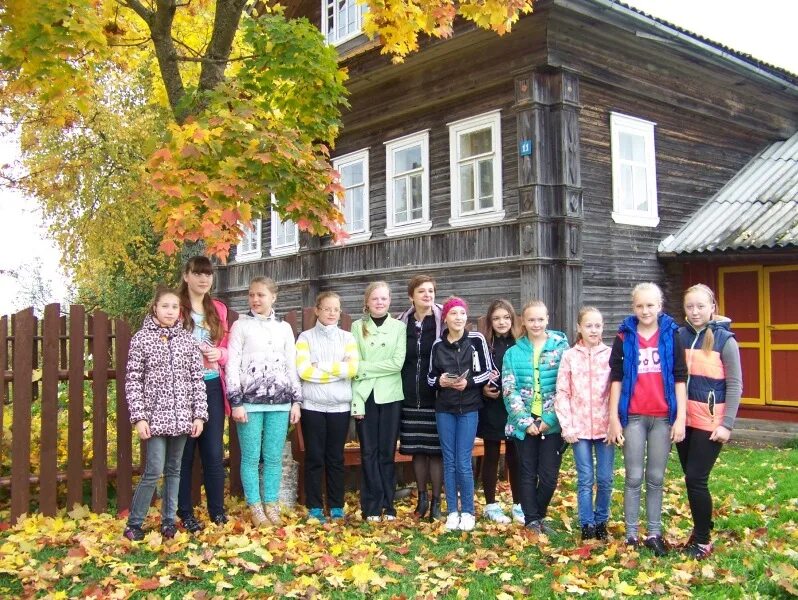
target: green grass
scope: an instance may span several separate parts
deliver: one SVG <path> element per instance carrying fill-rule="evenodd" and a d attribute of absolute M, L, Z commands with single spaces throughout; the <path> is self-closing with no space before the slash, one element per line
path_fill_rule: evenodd
<path fill-rule="evenodd" d="M 556 534 L 540 539 L 516 525 L 501 527 L 480 521 L 472 534 L 445 532 L 441 524 L 416 523 L 410 518 L 414 499 L 403 500 L 398 507 L 400 518 L 395 524 L 366 525 L 356 517 L 357 496 L 348 497 L 350 523 L 321 527 L 304 524 L 299 508 L 283 529 L 254 531 L 244 521 L 244 506 L 232 501 L 228 509 L 237 519 L 224 528 L 209 528 L 198 537 L 183 535 L 163 545 L 156 534 L 134 545 L 120 539 L 125 522 L 107 515 L 91 516 L 81 512 L 50 519 L 35 516 L 0 534 L 0 597 L 191 597 L 207 597 L 432 598 L 563 597 L 608 598 L 632 595 L 709 598 L 791 598 L 798 574 L 798 452 L 792 449 L 745 449 L 728 447 L 723 452 L 709 482 L 715 499 L 715 554 L 705 562 L 687 561 L 676 552 L 660 560 L 645 551 L 628 551 L 623 542 L 622 507 L 623 470 L 617 456 L 610 544 L 578 540 L 572 456 L 565 456 L 559 487 L 549 512 Z M 674 452 L 666 480 L 664 523 L 666 537 L 673 543 L 683 543 L 691 526 L 680 468 Z M 147 526 L 157 528 L 156 510 L 152 510 Z M 509 504 L 507 485 L 503 484 L 501 499 Z"/>

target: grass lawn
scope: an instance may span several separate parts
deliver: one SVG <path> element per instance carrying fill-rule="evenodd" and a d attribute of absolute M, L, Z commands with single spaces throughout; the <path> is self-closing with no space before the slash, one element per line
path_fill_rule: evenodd
<path fill-rule="evenodd" d="M 415 523 L 412 518 L 413 498 L 401 501 L 397 522 L 366 525 L 356 516 L 357 496 L 348 497 L 349 523 L 323 526 L 305 525 L 300 508 L 278 529 L 251 530 L 241 503 L 230 505 L 231 523 L 223 527 L 209 527 L 196 538 L 182 532 L 173 540 L 162 541 L 153 509 L 145 526 L 154 529 L 143 542 L 131 543 L 121 537 L 124 521 L 108 515 L 93 515 L 81 507 L 55 518 L 32 517 L 0 532 L 0 597 L 171 598 L 289 597 L 304 598 L 486 598 L 555 597 L 616 598 L 634 596 L 717 598 L 793 597 L 798 591 L 798 453 L 793 449 L 745 449 L 728 447 L 722 453 L 711 480 L 716 511 L 714 556 L 703 562 L 687 561 L 676 552 L 661 560 L 644 551 L 630 551 L 623 545 L 621 467 L 618 456 L 610 543 L 579 542 L 573 461 L 568 453 L 549 515 L 557 533 L 541 539 L 517 525 L 499 526 L 480 521 L 472 534 L 444 532 L 443 524 Z M 690 520 L 680 468 L 674 451 L 666 483 L 664 524 L 668 541 L 680 545 L 689 535 Z M 510 501 L 507 487 L 501 491 L 505 506 Z"/>

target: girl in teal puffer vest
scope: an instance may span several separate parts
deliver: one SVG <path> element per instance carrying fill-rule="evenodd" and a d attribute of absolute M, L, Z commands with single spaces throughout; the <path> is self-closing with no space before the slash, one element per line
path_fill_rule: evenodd
<path fill-rule="evenodd" d="M 515 440 L 518 455 L 521 486 L 521 502 L 527 527 L 539 533 L 547 533 L 543 520 L 556 487 L 560 467 L 562 438 L 554 406 L 557 375 L 562 354 L 570 347 L 567 338 L 563 332 L 547 330 L 548 310 L 542 301 L 537 300 L 527 303 L 522 312 L 522 320 L 525 334 L 505 353 L 502 372 L 502 388 L 508 415 L 506 434 Z"/>

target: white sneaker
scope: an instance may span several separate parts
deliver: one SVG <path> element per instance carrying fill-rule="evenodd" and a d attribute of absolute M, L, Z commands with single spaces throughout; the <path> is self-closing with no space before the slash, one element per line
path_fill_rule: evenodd
<path fill-rule="evenodd" d="M 462 513 L 460 517 L 459 524 L 459 529 L 463 531 L 472 531 L 475 526 L 475 516 L 469 513 Z"/>
<path fill-rule="evenodd" d="M 525 524 L 525 518 L 521 504 L 514 504 L 512 507 L 512 515 L 513 519 L 516 523 Z"/>
<path fill-rule="evenodd" d="M 507 524 L 511 522 L 511 520 L 502 510 L 498 503 L 492 503 L 485 506 L 484 515 L 490 520 L 500 524 Z"/>
<path fill-rule="evenodd" d="M 448 516 L 445 523 L 445 529 L 449 531 L 457 530 L 460 526 L 461 519 L 460 514 L 456 512 L 451 512 Z"/>
<path fill-rule="evenodd" d="M 387 521 L 394 521 L 397 519 L 396 515 L 387 514 L 385 515 L 384 516 L 384 520 Z"/>
<path fill-rule="evenodd" d="M 381 516 L 377 515 L 373 515 L 366 517 L 366 521 L 369 522 L 380 522 L 381 520 Z"/>

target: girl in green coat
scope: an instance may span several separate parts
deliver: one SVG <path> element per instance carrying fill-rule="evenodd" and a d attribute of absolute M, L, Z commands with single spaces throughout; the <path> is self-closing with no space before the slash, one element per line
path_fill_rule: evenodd
<path fill-rule="evenodd" d="M 406 325 L 389 314 L 391 295 L 387 283 L 379 281 L 369 284 L 364 295 L 364 317 L 352 324 L 351 330 L 357 346 L 359 357 L 358 371 L 352 385 L 352 414 L 355 418 L 361 453 L 361 508 L 363 519 L 370 521 L 380 521 L 384 516 L 385 520 L 395 520 L 396 512 L 393 505 L 396 482 L 394 458 L 399 433 L 403 395 L 401 372 L 406 352 Z"/>

